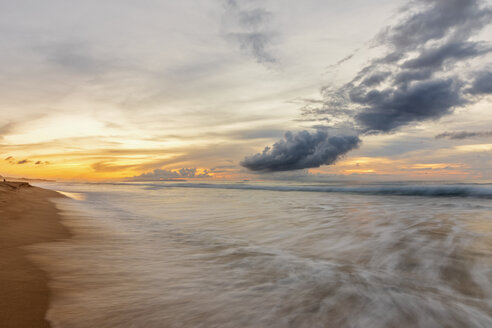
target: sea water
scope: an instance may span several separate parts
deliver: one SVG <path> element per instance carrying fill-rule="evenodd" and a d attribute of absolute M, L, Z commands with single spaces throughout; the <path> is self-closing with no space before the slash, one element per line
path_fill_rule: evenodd
<path fill-rule="evenodd" d="M 31 247 L 35 260 L 50 274 L 53 297 L 47 316 L 55 327 L 363 327 L 492 327 L 492 185 L 464 184 L 325 184 L 307 185 L 271 183 L 229 183 L 144 182 L 113 184 L 46 184 L 42 186 L 63 192 L 70 197 L 56 201 L 73 236 L 67 240 Z"/>

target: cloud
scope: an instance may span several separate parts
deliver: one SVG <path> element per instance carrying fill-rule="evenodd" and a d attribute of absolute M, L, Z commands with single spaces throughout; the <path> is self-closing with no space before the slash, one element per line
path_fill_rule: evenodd
<path fill-rule="evenodd" d="M 179 172 L 177 172 L 180 177 L 192 178 L 196 176 L 197 174 L 197 169 L 195 168 L 182 168 L 177 171 Z"/>
<path fill-rule="evenodd" d="M 351 100 L 356 103 L 366 106 L 365 108 L 355 115 L 355 119 L 363 128 L 364 132 L 388 132 L 410 123 L 439 118 L 451 112 L 453 107 L 463 105 L 467 101 L 458 93 L 460 86 L 451 79 L 445 80 L 431 80 L 417 83 L 407 88 L 386 89 L 382 91 L 375 90 L 361 95 L 355 94 L 351 95 Z"/>
<path fill-rule="evenodd" d="M 32 162 L 34 162 L 28 159 L 25 159 L 17 161 L 13 156 L 9 156 L 3 160 L 7 161 L 10 164 L 15 164 L 20 165 L 28 163 Z M 49 164 L 49 162 L 47 161 L 39 161 L 39 160 L 33 163 L 37 165 L 45 164 Z"/>
<path fill-rule="evenodd" d="M 247 8 L 245 2 L 241 2 L 234 0 L 227 0 L 225 3 L 225 12 L 223 18 L 224 37 L 228 40 L 233 42 L 239 46 L 240 50 L 252 56 L 259 63 L 274 63 L 276 60 L 269 50 L 269 46 L 273 37 L 273 33 L 269 30 L 268 25 L 270 19 L 272 15 L 271 12 L 259 7 L 253 7 Z"/>
<path fill-rule="evenodd" d="M 303 119 L 307 121 L 317 121 L 332 128 L 346 129 L 350 128 L 359 135 L 392 132 L 404 126 L 442 117 L 452 113 L 454 109 L 473 102 L 467 95 L 471 93 L 487 93 L 490 89 L 490 75 L 483 73 L 477 76 L 470 89 L 466 92 L 468 82 L 460 77 L 465 75 L 461 63 L 491 52 L 492 48 L 489 44 L 471 39 L 475 34 L 492 21 L 492 10 L 478 0 L 414 0 L 402 9 L 400 18 L 397 23 L 382 30 L 374 39 L 373 46 L 383 48 L 383 55 L 373 59 L 357 73 L 353 80 L 338 88 L 327 87 L 322 88 L 323 102 L 302 108 Z M 338 140 L 336 136 L 320 136 L 319 132 L 312 134 L 305 131 L 296 135 L 288 134 L 271 148 L 267 148 L 261 153 L 245 159 L 241 164 L 252 170 L 274 171 L 293 170 L 319 166 L 323 164 L 332 164 L 338 157 L 357 147 L 360 142 L 360 138 L 340 136 L 346 143 L 340 143 L 341 147 L 328 148 L 327 157 L 317 156 L 324 148 L 329 140 Z"/>
<path fill-rule="evenodd" d="M 9 156 L 3 160 L 7 161 L 10 164 L 15 164 L 20 165 L 32 162 L 31 160 L 25 159 L 17 161 L 14 157 L 10 156 Z"/>
<path fill-rule="evenodd" d="M 205 170 L 201 173 L 198 172 L 196 168 L 182 168 L 178 170 L 155 169 L 151 172 L 145 173 L 134 177 L 128 178 L 128 180 L 137 181 L 148 181 L 176 179 L 191 178 L 206 178 L 211 177 L 210 172 L 211 171 Z"/>
<path fill-rule="evenodd" d="M 355 54 L 356 53 L 351 53 L 353 54 L 350 54 L 346 56 L 340 60 L 334 65 L 337 66 L 338 66 L 351 59 L 352 59 Z"/>
<path fill-rule="evenodd" d="M 492 92 L 492 72 L 489 70 L 481 72 L 477 74 L 474 81 L 473 81 L 472 85 L 468 90 L 469 93 L 474 94 L 491 94 Z"/>
<path fill-rule="evenodd" d="M 440 118 L 441 116 L 452 113 L 453 109 L 468 103 L 463 91 L 466 84 L 453 70 L 456 63 L 483 55 L 491 51 L 492 47 L 483 42 L 469 40 L 473 34 L 485 26 L 492 18 L 490 9 L 482 7 L 480 1 L 433 0 L 435 1 L 416 1 L 418 10 L 408 15 L 395 26 L 385 29 L 377 38 L 378 45 L 387 47 L 390 51 L 383 56 L 375 59 L 359 73 L 355 79 L 337 92 L 344 96 L 344 105 L 355 110 L 354 123 L 363 133 L 388 132 L 411 123 Z M 388 81 L 387 86 L 376 88 L 381 81 Z M 381 75 L 382 69 L 387 74 Z"/>
<path fill-rule="evenodd" d="M 458 140 L 477 137 L 492 137 L 492 131 L 477 131 L 473 132 L 463 131 L 459 131 L 455 132 L 446 132 L 439 134 L 435 136 L 436 139 L 440 139 L 445 138 Z"/>
<path fill-rule="evenodd" d="M 15 125 L 15 124 L 11 122 L 0 126 L 0 139 L 4 138 L 3 137 L 11 132 L 12 132 L 13 129 Z"/>
<path fill-rule="evenodd" d="M 9 156 L 3 160 L 7 161 L 9 164 L 15 164 L 15 162 L 16 162 L 14 157 L 10 156 Z"/>
<path fill-rule="evenodd" d="M 384 81 L 387 77 L 391 75 L 391 73 L 387 71 L 385 72 L 376 72 L 364 78 L 364 80 L 360 83 L 367 87 L 375 86 L 378 85 Z"/>
<path fill-rule="evenodd" d="M 423 68 L 425 69 L 408 70 L 397 73 L 394 77 L 394 83 L 398 85 L 407 85 L 411 82 L 425 80 L 429 79 L 433 73 L 432 69 L 428 69 Z"/>
<path fill-rule="evenodd" d="M 92 163 L 91 168 L 96 172 L 117 172 L 135 168 L 137 166 L 135 165 L 122 165 L 114 164 L 106 162 L 97 162 L 93 164 Z"/>
<path fill-rule="evenodd" d="M 448 40 L 458 40 L 467 39 L 472 33 L 481 28 L 490 22 L 491 12 L 490 8 L 483 8 L 482 1 L 474 0 L 418 0 L 409 2 L 401 11 L 411 12 L 405 17 L 399 23 L 392 27 L 388 27 L 379 33 L 377 40 L 380 43 L 387 43 L 397 51 L 408 51 L 424 46 L 428 41 L 441 40 L 449 36 Z M 415 9 L 412 13 L 410 6 Z"/>
<path fill-rule="evenodd" d="M 433 119 L 452 113 L 453 109 L 470 103 L 466 91 L 467 81 L 462 79 L 463 67 L 459 73 L 454 70 L 458 64 L 491 52 L 492 46 L 484 42 L 471 40 L 473 36 L 492 20 L 492 11 L 477 0 L 441 0 L 423 1 L 419 0 L 411 2 L 412 10 L 407 7 L 404 15 L 396 25 L 385 28 L 375 39 L 375 46 L 384 47 L 387 51 L 381 56 L 374 59 L 358 73 L 354 79 L 342 87 L 324 93 L 325 99 L 322 105 L 311 109 L 307 113 L 319 120 L 339 117 L 343 114 L 347 116 L 345 122 L 350 121 L 352 125 L 362 133 L 386 133 L 412 123 Z M 484 73 L 480 73 L 467 93 L 487 93 L 490 85 L 490 76 Z"/>
<path fill-rule="evenodd" d="M 317 167 L 327 164 L 331 164 L 349 151 L 359 146 L 361 140 L 356 136 L 329 136 L 327 132 L 318 130 L 312 133 L 307 131 L 303 131 L 295 133 L 287 132 L 283 138 L 275 143 L 272 147 L 266 147 L 262 152 L 246 158 L 239 164 L 253 171 L 270 172 L 296 170 Z"/>
<path fill-rule="evenodd" d="M 451 43 L 445 43 L 442 45 L 423 50 L 417 58 L 408 60 L 403 63 L 403 68 L 415 69 L 419 69 L 432 67 L 437 68 L 441 68 L 446 61 L 458 60 L 485 54 L 491 50 L 490 46 L 477 42 L 453 42 Z"/>

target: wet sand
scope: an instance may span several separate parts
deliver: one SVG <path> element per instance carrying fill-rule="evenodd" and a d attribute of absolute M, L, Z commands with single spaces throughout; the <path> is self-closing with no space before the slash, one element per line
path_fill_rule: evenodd
<path fill-rule="evenodd" d="M 24 182 L 0 182 L 0 303 L 0 326 L 4 328 L 21 328 L 25 327 L 34 328 L 51 326 L 45 318 L 49 303 L 50 293 L 47 274 L 30 261 L 25 246 L 37 243 L 48 242 L 69 237 L 69 232 L 60 222 L 60 216 L 57 209 L 49 199 L 63 196 L 56 192 L 31 186 Z"/>

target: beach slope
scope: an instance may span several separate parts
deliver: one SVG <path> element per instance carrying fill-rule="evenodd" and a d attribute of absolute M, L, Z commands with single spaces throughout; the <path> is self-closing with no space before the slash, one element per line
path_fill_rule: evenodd
<path fill-rule="evenodd" d="M 28 260 L 25 246 L 37 243 L 52 241 L 70 236 L 67 230 L 60 222 L 60 217 L 57 209 L 49 199 L 63 196 L 54 191 L 34 187 L 25 182 L 0 182 L 0 311 L 0 326 L 4 328 L 19 328 L 26 327 L 33 328 L 50 326 L 45 317 L 48 306 L 50 292 L 48 288 L 48 278 L 45 272 Z"/>

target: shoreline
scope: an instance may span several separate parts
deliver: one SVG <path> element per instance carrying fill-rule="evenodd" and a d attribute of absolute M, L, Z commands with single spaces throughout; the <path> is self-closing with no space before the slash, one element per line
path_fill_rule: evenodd
<path fill-rule="evenodd" d="M 25 182 L 0 182 L 0 268 L 0 289 L 2 293 L 0 297 L 0 326 L 4 328 L 26 328 L 51 327 L 46 318 L 46 313 L 49 307 L 51 292 L 48 286 L 49 278 L 46 272 L 29 259 L 29 254 L 25 247 L 34 244 L 54 241 L 67 238 L 71 235 L 67 228 L 61 222 L 61 215 L 50 198 L 66 197 L 57 192 L 32 186 Z"/>

